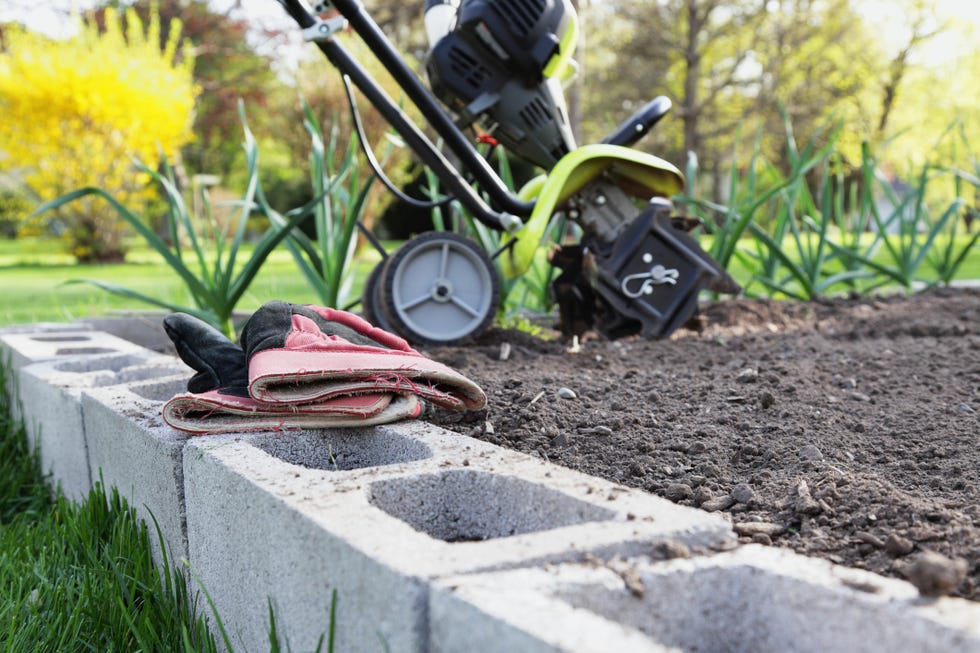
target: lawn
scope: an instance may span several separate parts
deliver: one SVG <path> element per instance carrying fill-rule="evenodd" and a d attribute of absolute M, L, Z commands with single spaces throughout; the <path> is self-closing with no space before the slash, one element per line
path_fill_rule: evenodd
<path fill-rule="evenodd" d="M 68 280 L 86 278 L 121 285 L 179 305 L 188 305 L 190 297 L 181 282 L 156 253 L 147 248 L 133 247 L 124 264 L 108 265 L 81 265 L 73 263 L 71 257 L 56 252 L 57 243 L 32 239 L 22 239 L 15 241 L 0 241 L 0 285 L 4 290 L 0 299 L 0 326 L 47 321 L 70 321 L 84 317 L 129 310 L 155 310 L 150 306 L 109 293 L 91 284 L 80 283 L 64 284 Z M 290 254 L 284 249 L 272 253 L 238 308 L 245 311 L 254 310 L 270 299 L 281 299 L 302 303 L 317 303 L 317 297 L 299 272 Z M 358 299 L 361 280 L 379 259 L 375 251 L 366 251 L 359 257 L 356 277 L 351 298 Z"/>
<path fill-rule="evenodd" d="M 121 285 L 181 305 L 188 305 L 190 298 L 179 279 L 155 252 L 134 242 L 126 263 L 114 265 L 76 265 L 68 255 L 57 253 L 58 243 L 39 239 L 0 240 L 0 326 L 48 321 L 70 321 L 84 317 L 134 310 L 156 310 L 150 306 L 109 293 L 89 284 L 80 283 L 64 284 L 68 280 L 87 278 Z M 279 299 L 301 303 L 320 303 L 285 248 L 280 248 L 270 256 L 238 307 L 242 311 L 254 310 L 270 299 Z M 376 251 L 367 246 L 359 253 L 355 263 L 355 276 L 348 300 L 352 303 L 359 298 L 363 280 L 380 258 Z M 980 250 L 973 248 L 955 277 L 960 280 L 980 278 Z M 751 276 L 742 263 L 734 259 L 730 273 L 745 286 Z M 755 283 L 748 289 L 757 293 L 765 289 Z M 388 252 L 393 251 L 397 244 L 389 243 Z M 923 265 L 923 277 L 930 273 Z"/>
<path fill-rule="evenodd" d="M 208 627 L 208 618 L 192 598 L 183 573 L 166 563 L 161 571 L 151 559 L 151 532 L 114 488 L 108 492 L 99 484 L 83 502 L 71 502 L 45 485 L 37 452 L 30 452 L 23 423 L 11 419 L 11 398 L 7 391 L 9 370 L 0 360 L 0 650 L 15 653 L 39 651 L 216 651 L 220 649 Z"/>

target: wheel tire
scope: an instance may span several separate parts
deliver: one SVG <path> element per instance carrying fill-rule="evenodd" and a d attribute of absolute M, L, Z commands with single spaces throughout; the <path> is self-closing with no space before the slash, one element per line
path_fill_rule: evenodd
<path fill-rule="evenodd" d="M 495 267 L 486 252 L 472 240 L 450 232 L 426 232 L 407 241 L 390 257 L 381 274 L 382 307 L 387 320 L 398 334 L 413 343 L 433 345 L 455 344 L 479 335 L 493 323 L 500 303 L 499 281 Z"/>
<path fill-rule="evenodd" d="M 374 267 L 365 280 L 362 292 L 361 303 L 363 317 L 371 324 L 386 331 L 393 332 L 394 330 L 384 310 L 381 288 L 381 281 L 383 270 L 388 258 L 385 258 Z"/>

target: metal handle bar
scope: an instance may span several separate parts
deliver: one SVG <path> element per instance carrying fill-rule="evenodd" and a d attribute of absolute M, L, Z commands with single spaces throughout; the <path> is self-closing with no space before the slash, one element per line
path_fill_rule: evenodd
<path fill-rule="evenodd" d="M 648 102 L 620 125 L 614 131 L 601 141 L 602 143 L 618 145 L 626 147 L 632 146 L 648 133 L 653 126 L 668 113 L 672 106 L 670 99 L 665 96 L 658 96 Z"/>
<path fill-rule="evenodd" d="M 462 176 L 458 170 L 395 103 L 362 66 L 334 39 L 316 41 L 317 46 L 336 68 L 347 75 L 378 111 L 406 141 L 411 149 L 431 168 L 452 194 L 484 224 L 497 230 L 512 231 L 520 227 L 522 223 L 518 216 L 529 216 L 534 206 L 534 202 L 523 202 L 507 189 L 505 184 L 482 157 L 404 62 L 377 25 L 365 12 L 357 0 L 331 0 L 334 5 L 387 69 L 434 128 L 503 212 L 494 211 Z M 301 0 L 278 0 L 290 16 L 304 29 L 316 25 L 316 20 Z"/>

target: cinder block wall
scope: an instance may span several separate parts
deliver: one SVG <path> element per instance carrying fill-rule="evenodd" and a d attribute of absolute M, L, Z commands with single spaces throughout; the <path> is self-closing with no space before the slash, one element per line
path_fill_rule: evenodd
<path fill-rule="evenodd" d="M 310 651 L 330 629 L 331 608 L 335 609 L 336 650 L 417 652 L 484 651 L 828 651 L 980 651 L 980 605 L 956 599 L 923 600 L 910 584 L 755 545 L 739 547 L 725 517 L 679 506 L 652 496 L 415 421 L 373 428 L 188 437 L 167 427 L 159 415 L 164 402 L 183 388 L 191 371 L 150 339 L 139 345 L 105 332 L 57 324 L 0 331 L 0 345 L 13 367 L 33 445 L 40 448 L 45 468 L 69 496 L 80 499 L 98 479 L 118 488 L 146 520 L 157 523 L 171 559 L 185 560 L 194 577 L 208 590 L 237 650 L 268 649 L 268 610 L 272 607 L 283 646 Z"/>

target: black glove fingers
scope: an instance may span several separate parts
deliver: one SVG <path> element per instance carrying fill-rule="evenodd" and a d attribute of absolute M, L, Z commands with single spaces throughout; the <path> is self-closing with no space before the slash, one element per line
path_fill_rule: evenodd
<path fill-rule="evenodd" d="M 184 313 L 175 313 L 165 317 L 163 321 L 165 331 L 174 344 L 179 357 L 194 370 L 198 372 L 188 383 L 188 392 L 201 393 L 221 388 L 238 387 L 244 388 L 247 384 L 247 369 L 243 350 L 231 341 L 215 328 L 202 320 Z"/>

